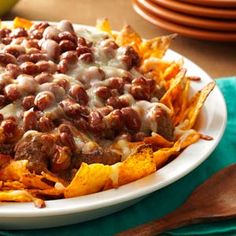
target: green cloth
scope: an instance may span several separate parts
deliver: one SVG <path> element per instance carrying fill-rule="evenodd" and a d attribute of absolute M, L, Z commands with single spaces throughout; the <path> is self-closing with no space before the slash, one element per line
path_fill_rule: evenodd
<path fill-rule="evenodd" d="M 195 170 L 180 180 L 150 195 L 138 203 L 122 211 L 91 221 L 74 225 L 48 229 L 36 230 L 0 231 L 0 235 L 12 235 L 16 236 L 21 235 L 48 235 L 52 236 L 65 235 L 78 235 L 82 236 L 97 235 L 112 235 L 120 231 L 133 227 L 151 220 L 159 218 L 172 211 L 182 204 L 187 197 L 192 191 L 195 188 L 211 175 L 220 169 L 232 163 L 235 163 L 236 157 L 236 101 L 235 97 L 236 93 L 236 77 L 231 77 L 217 80 L 217 83 L 221 90 L 226 100 L 228 112 L 228 118 L 227 127 L 221 142 L 209 158 Z M 196 225 L 176 230 L 166 233 L 168 235 L 204 235 L 208 234 L 229 235 L 236 235 L 236 219 L 222 222 L 202 225 Z"/>

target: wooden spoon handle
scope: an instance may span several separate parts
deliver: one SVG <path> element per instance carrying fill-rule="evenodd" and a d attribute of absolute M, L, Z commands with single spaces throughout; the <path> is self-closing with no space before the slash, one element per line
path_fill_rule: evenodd
<path fill-rule="evenodd" d="M 137 227 L 129 229 L 129 230 L 118 233 L 117 236 L 150 236 L 159 234 L 166 231 L 184 226 L 196 223 L 201 222 L 201 218 L 200 218 L 196 215 L 194 210 L 192 214 L 188 214 L 191 212 L 187 212 L 186 209 L 178 208 L 180 209 L 178 209 L 172 213 L 164 217 L 159 220 L 155 220 Z"/>

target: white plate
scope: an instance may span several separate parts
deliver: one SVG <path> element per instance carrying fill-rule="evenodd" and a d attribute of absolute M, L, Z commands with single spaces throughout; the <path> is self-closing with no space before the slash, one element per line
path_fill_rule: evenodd
<path fill-rule="evenodd" d="M 113 189 L 97 193 L 75 198 L 46 201 L 47 207 L 42 209 L 35 208 L 32 203 L 0 203 L 0 229 L 23 229 L 42 228 L 66 225 L 97 218 L 117 211 L 127 207 L 135 203 L 143 197 L 174 182 L 189 173 L 203 162 L 215 148 L 219 142 L 221 138 L 225 128 L 227 117 L 226 106 L 222 94 L 217 86 L 212 92 L 208 98 L 200 115 L 198 123 L 199 130 L 203 133 L 212 136 L 214 139 L 210 141 L 201 140 L 187 148 L 174 160 L 170 163 L 156 172 L 144 178 L 129 184 L 122 186 L 117 189 Z M 213 80 L 203 70 L 188 59 L 184 58 L 185 64 L 183 65 L 187 68 L 189 75 L 196 75 L 202 78 L 202 82 L 193 82 L 191 87 L 194 92 Z M 169 49 L 165 57 L 174 60 L 184 57 Z M 85 26 L 74 25 L 76 28 Z M 91 27 L 86 28 L 91 29 Z"/>

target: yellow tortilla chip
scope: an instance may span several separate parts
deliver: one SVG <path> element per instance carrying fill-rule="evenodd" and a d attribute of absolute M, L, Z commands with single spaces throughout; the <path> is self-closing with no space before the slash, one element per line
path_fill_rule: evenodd
<path fill-rule="evenodd" d="M 169 161 L 171 156 L 176 155 L 183 149 L 200 139 L 200 135 L 197 131 L 193 130 L 189 130 L 187 131 L 182 131 L 182 134 L 178 140 L 174 145 L 172 148 L 162 148 L 157 151 L 153 154 L 157 170 L 158 169 L 162 167 L 164 165 Z"/>
<path fill-rule="evenodd" d="M 28 174 L 30 173 L 27 168 L 27 165 L 28 161 L 26 160 L 21 160 L 17 161 L 11 161 L 8 165 L 1 169 L 0 170 L 0 180 L 6 181 L 9 180 L 19 180 L 24 174 Z"/>
<path fill-rule="evenodd" d="M 184 129 L 191 129 L 194 125 L 196 121 L 198 115 L 206 99 L 215 86 L 215 82 L 211 82 L 206 86 L 205 86 L 202 90 L 197 92 L 192 98 L 187 106 L 187 110 L 185 112 L 183 120 L 188 120 L 188 122 L 186 122 L 186 126 L 181 128 Z"/>
<path fill-rule="evenodd" d="M 96 28 L 99 30 L 107 33 L 111 36 L 113 35 L 111 27 L 109 22 L 107 18 L 101 18 L 103 19 L 98 19 L 96 23 Z"/>
<path fill-rule="evenodd" d="M 103 190 L 104 187 L 106 183 L 109 179 L 109 177 L 111 173 L 111 168 L 112 167 L 101 164 L 91 164 L 89 165 L 85 163 L 82 163 L 80 168 L 73 179 L 71 183 L 67 186 L 65 190 L 64 195 L 66 198 L 71 197 L 84 195 L 97 192 Z"/>
<path fill-rule="evenodd" d="M 184 116 L 186 109 L 188 101 L 188 97 L 190 86 L 190 81 L 191 80 L 187 79 L 184 87 L 179 95 L 174 102 L 173 106 L 175 111 L 172 117 L 172 119 L 174 126 L 176 126 L 182 121 L 183 121 Z"/>
<path fill-rule="evenodd" d="M 33 197 L 30 193 L 25 190 L 11 190 L 9 191 L 0 191 L 0 201 L 4 201 L 25 202 L 34 202 L 35 206 L 39 207 L 40 208 L 45 207 L 45 202 L 43 200 Z"/>
<path fill-rule="evenodd" d="M 152 173 L 156 171 L 156 167 L 155 163 L 153 159 L 153 153 L 151 148 L 142 147 L 141 150 L 137 150 L 137 152 L 131 155 L 124 161 L 123 161 L 119 167 L 119 173 L 118 184 L 119 186 L 139 179 Z"/>
<path fill-rule="evenodd" d="M 15 17 L 13 23 L 13 27 L 16 28 L 21 27 L 27 29 L 29 29 L 32 25 L 33 23 L 30 21 L 26 19 L 18 17 Z"/>
<path fill-rule="evenodd" d="M 185 79 L 186 70 L 184 70 L 182 69 L 176 76 L 175 78 L 170 81 L 170 86 L 169 88 L 163 96 L 160 101 L 162 103 L 163 103 L 171 109 L 171 117 L 174 113 L 174 110 L 173 103 L 177 96 L 180 96 L 180 94 L 182 90 L 182 84 Z"/>
<path fill-rule="evenodd" d="M 167 140 L 163 137 L 160 135 L 156 133 L 154 136 L 146 137 L 144 139 L 144 143 L 147 144 L 153 144 L 159 147 L 171 147 L 173 144 L 173 142 Z"/>
<path fill-rule="evenodd" d="M 142 40 L 141 38 L 134 30 L 130 25 L 125 25 L 122 29 L 117 35 L 116 39 L 116 43 L 120 46 L 125 46 L 129 45 L 133 47 L 138 54 L 139 52 L 139 45 L 141 44 Z"/>
<path fill-rule="evenodd" d="M 173 35 L 162 36 L 147 40 L 143 40 L 139 48 L 141 55 L 142 58 L 144 59 L 152 57 L 161 58 L 162 58 L 169 47 L 170 44 L 174 37 L 175 39 L 176 35 L 177 34 L 171 34 Z"/>

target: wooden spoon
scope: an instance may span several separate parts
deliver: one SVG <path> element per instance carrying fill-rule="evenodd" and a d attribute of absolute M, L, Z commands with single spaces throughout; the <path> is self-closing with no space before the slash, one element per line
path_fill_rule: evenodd
<path fill-rule="evenodd" d="M 158 220 L 153 221 L 128 230 L 117 234 L 117 235 L 122 236 L 147 236 L 156 235 L 166 231 L 188 225 L 200 223 L 204 223 L 228 219 L 236 217 L 236 163 L 230 166 L 223 169 L 215 174 L 205 182 L 193 191 L 193 192 L 184 204 L 173 212 Z"/>

